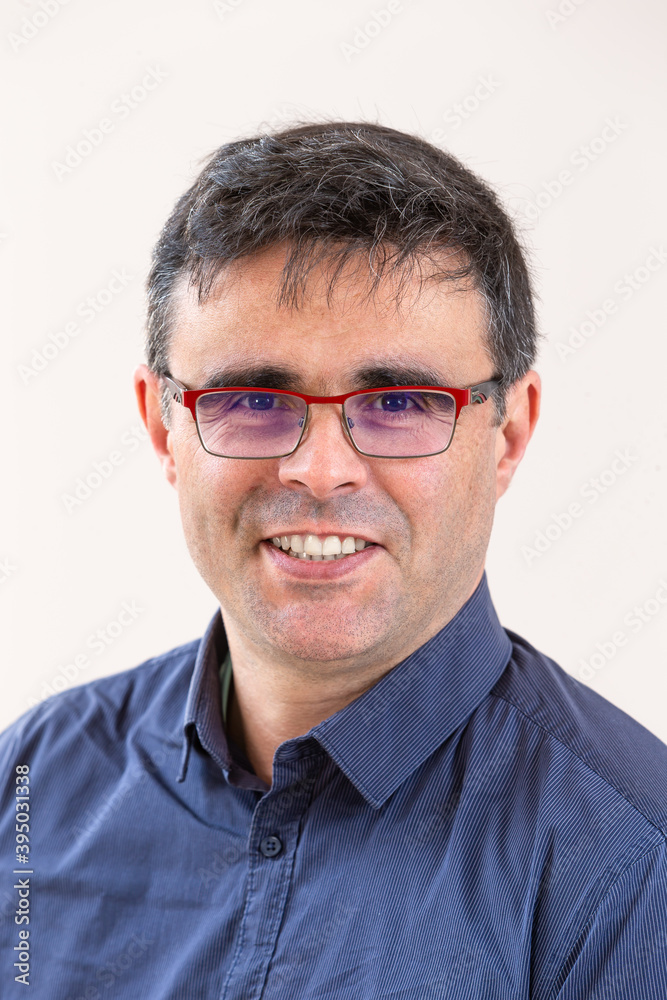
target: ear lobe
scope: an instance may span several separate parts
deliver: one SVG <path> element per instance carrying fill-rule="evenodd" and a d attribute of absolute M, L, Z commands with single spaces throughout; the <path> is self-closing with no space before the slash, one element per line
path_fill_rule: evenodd
<path fill-rule="evenodd" d="M 513 386 L 508 394 L 506 417 L 496 434 L 496 469 L 497 487 L 496 496 L 497 500 L 505 493 L 524 454 L 529 441 L 533 433 L 539 416 L 541 396 L 541 382 L 539 374 L 535 371 L 531 370 Z"/>
<path fill-rule="evenodd" d="M 159 377 L 144 364 L 138 366 L 134 373 L 134 385 L 137 402 L 141 418 L 148 432 L 151 442 L 161 464 L 167 480 L 175 487 L 177 482 L 176 466 L 172 448 L 171 432 L 164 426 L 161 413 L 162 383 Z"/>

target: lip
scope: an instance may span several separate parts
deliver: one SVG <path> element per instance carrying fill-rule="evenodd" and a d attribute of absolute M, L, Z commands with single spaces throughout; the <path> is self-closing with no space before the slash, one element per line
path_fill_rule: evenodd
<path fill-rule="evenodd" d="M 279 571 L 299 580 L 318 581 L 332 581 L 348 575 L 363 567 L 378 556 L 383 547 L 378 544 L 373 544 L 340 560 L 320 560 L 315 561 L 295 558 L 275 546 L 272 541 L 261 541 L 260 547 L 271 561 L 272 565 Z"/>

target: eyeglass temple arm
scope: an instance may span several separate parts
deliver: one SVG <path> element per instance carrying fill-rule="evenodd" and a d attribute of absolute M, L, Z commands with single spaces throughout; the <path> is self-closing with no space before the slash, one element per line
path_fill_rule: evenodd
<path fill-rule="evenodd" d="M 182 392 L 185 391 L 185 386 L 181 383 L 169 376 L 163 374 L 161 377 L 167 385 L 170 391 L 172 396 L 177 402 L 182 403 Z"/>
<path fill-rule="evenodd" d="M 501 383 L 496 380 L 491 380 L 486 382 L 480 383 L 470 387 L 471 399 L 471 403 L 484 403 Z"/>

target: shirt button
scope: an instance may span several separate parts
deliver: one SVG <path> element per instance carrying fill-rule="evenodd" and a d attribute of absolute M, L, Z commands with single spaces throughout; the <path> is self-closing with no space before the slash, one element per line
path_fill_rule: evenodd
<path fill-rule="evenodd" d="M 260 852 L 266 857 L 274 857 L 279 854 L 283 847 L 281 840 L 276 836 L 270 836 L 263 839 L 260 844 Z"/>

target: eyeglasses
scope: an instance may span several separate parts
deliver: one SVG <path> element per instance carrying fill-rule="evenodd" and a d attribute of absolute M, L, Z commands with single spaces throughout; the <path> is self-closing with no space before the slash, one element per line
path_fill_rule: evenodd
<path fill-rule="evenodd" d="M 200 442 L 207 452 L 218 457 L 250 459 L 280 458 L 292 454 L 300 444 L 307 426 L 311 405 L 325 403 L 342 404 L 341 420 L 344 431 L 355 449 L 364 456 L 383 458 L 411 458 L 431 456 L 446 451 L 452 441 L 456 423 L 462 407 L 474 403 L 484 403 L 500 383 L 493 380 L 462 389 L 432 386 L 396 386 L 355 391 L 336 396 L 313 396 L 284 390 L 249 387 L 217 388 L 190 390 L 171 376 L 162 375 L 175 401 L 189 409 L 196 422 Z"/>

